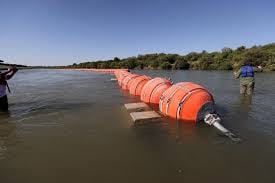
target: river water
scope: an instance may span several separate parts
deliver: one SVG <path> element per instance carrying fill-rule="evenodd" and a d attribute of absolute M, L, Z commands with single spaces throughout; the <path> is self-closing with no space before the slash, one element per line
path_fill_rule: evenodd
<path fill-rule="evenodd" d="M 179 123 L 170 119 L 164 119 L 158 122 L 139 125 L 133 124 L 128 113 L 123 107 L 124 103 L 139 101 L 139 98 L 131 96 L 126 92 L 120 89 L 117 83 L 109 80 L 112 76 L 107 74 L 75 71 L 41 70 L 25 70 L 20 72 L 9 82 L 12 92 L 9 96 L 10 110 L 8 114 L 0 113 L 0 183 L 35 183 L 116 182 L 177 182 L 226 182 L 275 183 L 274 169 L 275 161 L 275 84 L 275 73 L 257 73 L 255 92 L 252 98 L 244 98 L 239 96 L 239 81 L 232 79 L 232 72 L 202 71 L 132 71 L 153 76 L 171 77 L 174 82 L 189 81 L 198 83 L 206 87 L 214 95 L 217 111 L 222 117 L 224 125 L 242 138 L 242 143 L 235 143 L 222 136 L 214 129 L 203 124 L 198 125 Z"/>

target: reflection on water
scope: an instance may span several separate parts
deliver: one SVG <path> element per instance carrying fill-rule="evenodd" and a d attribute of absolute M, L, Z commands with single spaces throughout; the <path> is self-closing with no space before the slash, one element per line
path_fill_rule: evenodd
<path fill-rule="evenodd" d="M 274 111 L 275 98 L 274 87 L 275 77 L 274 73 L 263 73 L 256 75 L 256 86 L 254 95 L 250 97 L 239 96 L 239 84 L 237 80 L 232 80 L 232 72 L 188 71 L 133 71 L 153 76 L 171 77 L 174 82 L 189 81 L 196 82 L 208 88 L 215 98 L 217 111 L 222 116 L 223 124 L 245 140 L 240 144 L 235 144 L 222 136 L 214 129 L 202 124 L 183 123 L 167 118 L 152 123 L 138 124 L 133 124 L 127 112 L 123 107 L 124 103 L 140 101 L 138 97 L 131 96 L 119 88 L 116 82 L 110 81 L 111 76 L 107 74 L 71 71 L 41 70 L 19 71 L 10 84 L 13 93 L 9 95 L 10 107 L 10 113 L 0 114 L 0 180 L 5 183 L 60 182 L 171 182 L 179 181 L 196 182 L 219 180 L 226 182 L 274 182 L 273 172 L 275 147 L 275 130 Z M 156 106 L 151 106 L 156 110 Z"/>
<path fill-rule="evenodd" d="M 8 122 L 7 118 L 9 117 L 9 113 L 0 113 L 1 116 L 6 119 L 1 119 L 0 122 L 0 160 L 7 156 L 6 154 L 7 150 L 7 147 L 13 143 L 12 141 L 16 140 L 15 134 L 14 133 L 16 129 L 16 125 L 13 123 Z"/>
<path fill-rule="evenodd" d="M 240 95 L 239 102 L 240 100 L 240 110 L 241 114 L 248 114 L 252 107 L 252 95 L 248 96 Z"/>

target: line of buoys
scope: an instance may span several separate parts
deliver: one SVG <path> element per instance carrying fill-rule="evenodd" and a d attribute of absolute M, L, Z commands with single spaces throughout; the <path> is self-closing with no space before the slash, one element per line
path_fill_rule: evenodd
<path fill-rule="evenodd" d="M 117 79 L 118 79 L 118 83 L 120 87 L 121 86 L 122 88 L 122 83 L 125 78 L 130 75 L 133 75 L 131 73 L 127 72 L 122 72 Z"/>
<path fill-rule="evenodd" d="M 121 84 L 122 89 L 127 90 L 131 89 L 130 88 L 130 86 L 135 78 L 141 76 L 136 74 L 131 74 L 129 75 L 128 75 L 122 79 L 124 80 L 120 81 L 122 82 L 122 86 Z"/>
<path fill-rule="evenodd" d="M 113 73 L 119 71 L 128 71 L 128 69 L 100 69 L 86 68 L 66 68 L 62 70 L 68 70 L 83 71 L 87 71 L 98 72 L 109 73 Z"/>
<path fill-rule="evenodd" d="M 158 104 L 160 112 L 165 115 L 183 122 L 190 122 L 195 123 L 199 121 L 203 121 L 209 125 L 215 127 L 228 137 L 235 141 L 241 140 L 235 135 L 221 125 L 220 122 L 221 120 L 219 116 L 215 114 L 214 105 L 214 99 L 207 89 L 197 84 L 190 82 L 183 82 L 172 84 L 171 80 L 163 78 L 157 77 L 153 79 L 147 76 L 143 75 L 134 74 L 130 73 L 127 69 L 89 69 L 89 71 L 103 72 L 112 73 L 116 76 L 119 86 L 124 89 L 130 91 L 128 92 L 132 95 L 140 96 L 140 98 L 143 102 L 151 104 Z M 85 68 L 84 71 L 88 71 Z"/>
<path fill-rule="evenodd" d="M 145 84 L 141 92 L 141 100 L 144 102 L 154 104 L 159 104 L 160 98 L 164 91 L 171 87 L 172 85 L 171 81 L 167 79 L 158 77 L 155 77 L 157 78 L 152 79 Z"/>
<path fill-rule="evenodd" d="M 147 76 L 143 75 L 139 76 L 133 79 L 132 82 L 130 86 L 130 90 L 129 91 L 131 95 L 140 96 L 143 88 L 146 83 L 150 80 L 151 80 L 151 78 Z"/>

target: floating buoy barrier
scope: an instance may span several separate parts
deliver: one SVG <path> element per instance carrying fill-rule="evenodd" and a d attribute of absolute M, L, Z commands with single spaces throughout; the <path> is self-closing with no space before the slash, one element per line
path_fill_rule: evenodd
<path fill-rule="evenodd" d="M 115 75 L 119 84 L 123 89 L 128 90 L 131 95 L 139 96 L 142 101 L 149 104 L 158 104 L 160 112 L 164 115 L 178 120 L 182 122 L 188 122 L 197 123 L 203 120 L 208 126 L 213 126 L 233 141 L 240 141 L 240 138 L 225 128 L 221 123 L 221 118 L 215 113 L 214 104 L 214 98 L 207 89 L 197 84 L 190 82 L 182 82 L 172 85 L 171 80 L 159 77 L 153 78 L 143 75 L 132 74 L 126 69 L 65 69 L 68 70 L 72 70 L 87 71 L 111 73 Z M 161 117 L 154 111 L 141 111 L 131 115 L 134 121 L 145 118 L 148 119 L 158 119 Z M 145 104 L 137 103 L 128 105 L 139 109 L 143 106 L 144 109 Z"/>
<path fill-rule="evenodd" d="M 124 79 L 125 78 L 129 75 L 131 75 L 131 73 L 127 72 L 122 72 L 119 77 L 118 80 L 119 87 L 120 85 L 122 88 L 122 82 Z"/>
<path fill-rule="evenodd" d="M 147 76 L 143 75 L 140 76 L 135 78 L 134 78 L 130 84 L 130 88 L 129 91 L 131 95 L 140 96 L 141 94 L 141 92 L 144 86 L 151 78 Z"/>
<path fill-rule="evenodd" d="M 121 82 L 122 84 L 121 88 L 122 86 L 122 89 L 127 90 L 131 89 L 130 88 L 131 82 L 136 78 L 140 76 L 141 75 L 131 74 L 132 75 L 127 75 L 126 78 L 125 76 Z"/>
<path fill-rule="evenodd" d="M 172 85 L 171 81 L 167 79 L 158 77 L 152 79 L 145 84 L 141 92 L 141 100 L 146 103 L 155 104 L 159 104 L 159 102 L 160 98 L 164 91 L 171 87 Z"/>
<path fill-rule="evenodd" d="M 123 71 L 119 70 L 116 70 L 118 71 L 114 71 L 114 73 L 117 79 L 121 78 L 123 74 L 129 73 L 129 72 L 122 70 Z"/>

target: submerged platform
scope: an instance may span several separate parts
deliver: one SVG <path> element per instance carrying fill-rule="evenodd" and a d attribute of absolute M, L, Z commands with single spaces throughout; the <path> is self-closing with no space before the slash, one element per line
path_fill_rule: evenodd
<path fill-rule="evenodd" d="M 151 110 L 149 106 L 146 104 L 142 102 L 138 103 L 132 103 L 124 104 L 124 105 L 127 110 L 127 111 L 132 112 L 139 112 Z"/>
<path fill-rule="evenodd" d="M 153 111 L 145 111 L 143 112 L 134 112 L 130 113 L 131 116 L 134 122 L 135 123 L 144 122 L 160 119 L 161 117 L 157 112 Z"/>
<path fill-rule="evenodd" d="M 137 102 L 139 103 L 132 103 L 124 104 L 125 107 L 130 114 L 131 117 L 134 123 L 146 122 L 156 120 L 161 118 L 161 116 L 156 112 L 151 109 L 146 103 L 142 102 Z"/>

